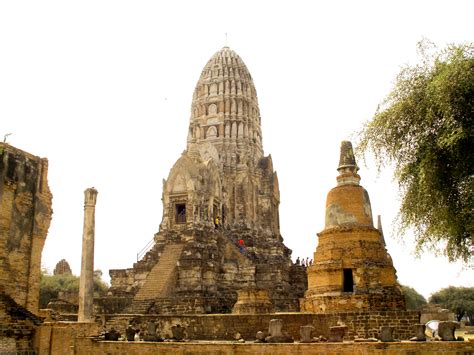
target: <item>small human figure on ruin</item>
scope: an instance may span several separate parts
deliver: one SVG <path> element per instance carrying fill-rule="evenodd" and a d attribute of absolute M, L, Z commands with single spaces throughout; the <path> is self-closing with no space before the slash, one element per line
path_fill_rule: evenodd
<path fill-rule="evenodd" d="M 306 267 L 306 262 L 304 258 L 303 257 L 301 264 L 303 267 Z"/>
<path fill-rule="evenodd" d="M 298 256 L 295 263 L 296 265 L 300 265 L 300 259 Z"/>
<path fill-rule="evenodd" d="M 309 257 L 307 257 L 306 260 L 306 265 L 307 267 L 310 266 L 309 261 Z"/>
<path fill-rule="evenodd" d="M 310 259 L 309 264 L 309 265 L 313 265 L 313 259 Z"/>
<path fill-rule="evenodd" d="M 238 242 L 240 252 L 243 253 L 244 253 L 245 249 L 245 244 L 243 239 L 240 239 Z"/>
<path fill-rule="evenodd" d="M 215 226 L 215 229 L 219 229 L 220 223 L 219 215 L 218 217 L 217 215 L 214 222 Z"/>

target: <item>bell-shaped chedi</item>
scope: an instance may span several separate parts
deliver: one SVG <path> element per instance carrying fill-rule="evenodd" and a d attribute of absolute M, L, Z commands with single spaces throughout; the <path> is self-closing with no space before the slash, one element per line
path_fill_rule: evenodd
<path fill-rule="evenodd" d="M 318 234 L 319 242 L 314 255 L 314 264 L 308 268 L 308 289 L 305 294 L 305 298 L 301 302 L 302 311 L 321 313 L 347 311 L 374 310 L 405 310 L 405 302 L 399 286 L 391 258 L 386 250 L 381 233 L 381 228 L 377 229 L 373 226 L 372 212 L 368 193 L 359 183 L 361 178 L 357 173 L 358 169 L 350 142 L 344 140 L 341 145 L 341 152 L 338 170 L 337 186 L 328 193 L 326 204 L 325 229 Z"/>

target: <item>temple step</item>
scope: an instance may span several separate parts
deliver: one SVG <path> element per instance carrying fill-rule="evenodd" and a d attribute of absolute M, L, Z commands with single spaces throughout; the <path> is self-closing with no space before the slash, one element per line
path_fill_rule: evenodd
<path fill-rule="evenodd" d="M 168 284 L 173 278 L 176 268 L 177 263 L 181 255 L 184 245 L 185 244 L 169 244 L 164 249 L 157 264 L 152 269 L 148 275 L 143 285 L 134 297 L 134 301 L 140 301 L 165 296 Z"/>

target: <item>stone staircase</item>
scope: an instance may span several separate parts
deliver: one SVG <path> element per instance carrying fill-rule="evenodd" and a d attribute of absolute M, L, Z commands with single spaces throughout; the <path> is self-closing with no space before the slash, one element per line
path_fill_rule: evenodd
<path fill-rule="evenodd" d="M 176 265 L 181 255 L 181 254 L 185 244 L 169 244 L 165 246 L 159 260 L 149 273 L 144 283 L 135 296 L 130 306 L 125 309 L 125 313 L 145 314 L 154 303 L 154 299 L 167 296 L 169 289 L 169 283 L 173 281 L 175 276 Z"/>

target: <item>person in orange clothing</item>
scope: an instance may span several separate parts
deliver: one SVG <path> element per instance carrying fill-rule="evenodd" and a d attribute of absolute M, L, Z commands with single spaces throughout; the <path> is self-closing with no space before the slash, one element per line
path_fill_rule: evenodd
<path fill-rule="evenodd" d="M 240 239 L 238 242 L 240 252 L 243 253 L 245 250 L 245 244 L 243 239 Z"/>

